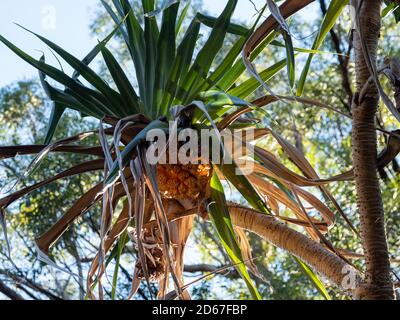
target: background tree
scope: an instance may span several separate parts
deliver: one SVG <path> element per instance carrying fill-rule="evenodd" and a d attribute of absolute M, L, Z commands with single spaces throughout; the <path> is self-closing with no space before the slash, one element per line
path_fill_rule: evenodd
<path fill-rule="evenodd" d="M 269 107 L 270 119 L 264 120 L 278 123 L 282 133 L 302 151 L 322 176 L 331 176 L 351 166 L 351 151 L 349 138 L 351 129 L 351 121 L 336 112 L 307 107 L 297 104 L 290 105 L 277 102 Z M 319 294 L 302 274 L 296 262 L 285 253 L 261 240 L 252 236 L 251 241 L 255 262 L 265 279 L 258 282 L 264 298 L 320 298 Z M 47 193 L 38 192 L 30 196 L 27 204 L 21 203 L 19 209 L 24 213 L 20 218 L 13 214 L 9 220 L 11 227 L 10 235 L 15 239 L 15 234 L 23 234 L 21 230 L 31 231 L 31 237 L 21 236 L 21 244 L 32 239 L 34 235 L 40 234 L 57 216 L 57 211 L 81 193 L 73 186 L 80 185 L 87 188 L 93 177 L 78 176 L 70 184 L 57 185 Z M 313 72 L 308 79 L 305 95 L 312 98 L 330 97 L 329 104 L 345 113 L 349 111 L 350 92 L 344 81 L 345 74 L 343 64 L 351 72 L 354 67 L 351 63 L 347 65 L 340 60 L 342 56 L 318 55 L 313 64 Z M 77 225 L 64 236 L 53 255 L 58 263 L 78 273 L 85 269 L 85 261 L 95 249 L 94 236 L 98 229 L 95 209 Z M 20 85 L 16 88 L 6 88 L 1 100 L 7 102 L 15 100 L 14 113 L 22 104 L 28 108 L 34 108 L 34 112 L 15 114 L 4 121 L 4 130 L 10 131 L 9 125 L 22 124 L 35 113 L 30 132 L 36 136 L 28 141 L 32 143 L 41 142 L 45 131 L 44 109 L 37 111 L 42 105 L 37 84 L 29 83 Z M 227 258 L 212 239 L 213 230 L 205 224 L 194 231 L 193 240 L 200 252 L 203 261 L 209 261 L 208 265 L 187 266 L 186 270 L 196 271 L 196 274 L 211 271 L 228 264 Z M 381 181 L 382 193 L 388 220 L 393 223 L 388 224 L 389 247 L 393 258 L 398 257 L 398 204 L 392 190 L 398 190 L 399 178 L 394 164 L 385 181 Z M 224 285 L 232 289 L 230 294 L 235 298 L 248 298 L 248 293 L 238 280 L 238 275 L 232 271 L 227 274 L 215 276 L 215 280 L 196 285 L 194 291 L 199 297 L 218 297 L 213 294 L 213 286 Z M 355 252 L 361 252 L 360 241 L 341 219 L 329 235 L 329 239 L 337 246 Z M 355 192 L 353 184 L 339 182 L 332 185 L 332 191 L 356 227 L 359 222 L 354 212 Z M 82 297 L 83 292 L 73 278 L 57 272 L 54 278 L 54 287 L 46 290 L 60 298 L 77 297 L 78 292 Z M 303 40 L 304 35 L 310 34 L 318 28 L 319 21 L 311 24 L 301 21 L 298 25 L 294 20 L 290 27 L 305 48 L 311 47 L 312 36 Z M 60 137 L 90 128 L 94 124 L 89 121 L 68 121 L 67 117 L 63 121 L 76 124 L 76 129 L 64 127 L 62 122 L 57 133 Z M 54 165 L 54 172 L 59 172 L 55 155 L 50 160 L 45 162 L 27 183 L 52 173 L 48 171 Z M 261 69 L 266 62 L 271 63 L 271 59 L 276 60 L 283 54 L 284 48 L 272 47 L 257 62 Z M 343 18 L 342 23 L 333 30 L 341 35 L 342 48 L 351 47 L 346 31 L 349 21 Z M 22 278 L 40 279 L 44 282 L 50 271 L 42 278 L 43 265 L 35 261 L 36 267 L 25 270 L 38 270 L 36 276 L 15 273 Z M 394 122 L 383 109 L 378 116 L 383 127 L 390 131 L 394 126 Z M 43 293 L 34 291 L 29 285 L 24 285 L 16 292 L 27 297 L 43 297 Z M 287 93 L 287 77 L 283 74 L 274 79 L 274 86 Z M 326 41 L 326 51 L 337 51 L 336 40 Z M 15 290 L 15 278 L 7 275 L 10 265 L 4 275 L 9 286 Z M 12 168 L 23 168 L 27 161 L 10 165 L 8 160 L 1 163 Z M 395 26 L 394 17 L 389 16 L 384 20 L 389 30 Z M 62 189 L 65 204 L 59 203 L 54 195 Z M 13 143 L 22 142 L 21 130 L 17 130 Z M 332 296 L 341 299 L 341 294 L 330 286 L 329 291 Z M 127 276 L 125 287 L 118 288 L 119 292 L 127 291 L 131 279 Z M 26 97 L 32 94 L 37 101 L 36 108 Z M 128 249 L 123 258 L 130 263 L 132 253 Z M 284 156 L 274 141 L 270 141 L 279 156 Z M 18 172 L 12 172 L 8 169 L 6 178 L 18 176 Z M 201 249 L 211 245 L 215 246 L 217 250 L 213 251 Z M 396 54 L 397 50 L 391 41 L 390 50 L 392 54 Z M 22 223 L 17 220 L 29 217 L 33 221 Z M 381 149 L 385 146 L 385 136 L 381 135 Z M 28 252 L 26 256 L 33 260 L 34 252 Z M 52 204 L 42 198 L 57 201 Z M 144 287 L 142 298 L 147 297 Z M 42 219 L 44 212 L 50 216 Z M 71 164 L 78 159 L 70 158 Z M 69 252 L 76 247 L 78 252 Z M 67 116 L 77 117 L 76 113 Z M 59 161 L 58 166 L 66 164 Z M 289 158 L 286 165 L 291 165 Z M 92 229 L 87 234 L 88 226 Z M 23 161 L 19 159 L 11 161 Z"/>

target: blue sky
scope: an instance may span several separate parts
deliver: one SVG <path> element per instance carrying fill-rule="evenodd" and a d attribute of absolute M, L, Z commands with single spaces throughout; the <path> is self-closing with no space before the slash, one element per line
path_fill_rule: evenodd
<path fill-rule="evenodd" d="M 0 33 L 8 39 L 37 58 L 41 54 L 36 50 L 42 50 L 46 47 L 31 35 L 14 24 L 13 22 L 18 23 L 45 36 L 63 46 L 78 57 L 82 56 L 96 44 L 96 40 L 91 38 L 89 32 L 89 20 L 94 14 L 95 8 L 99 5 L 100 1 L 96 0 L 20 0 L 16 1 L 8 0 L 2 0 L 0 3 Z M 0 86 L 7 84 L 13 81 L 28 77 L 34 76 L 36 71 L 9 51 L 2 43 L 0 46 Z M 50 18 L 52 15 L 54 19 Z"/>
<path fill-rule="evenodd" d="M 36 57 L 40 57 L 40 51 L 45 51 L 46 46 L 12 22 L 18 23 L 37 33 L 41 34 L 60 45 L 78 57 L 83 57 L 98 41 L 90 35 L 89 25 L 95 16 L 96 8 L 102 5 L 99 0 L 0 0 L 0 33 L 21 48 Z M 36 75 L 36 71 L 8 50 L 4 45 L 0 43 L 0 87 L 22 79 L 31 77 Z M 256 13 L 250 0 L 239 0 L 234 18 L 244 21 L 252 17 Z M 213 14 L 221 12 L 226 2 L 225 0 L 204 0 L 204 9 Z M 254 0 L 253 3 L 259 8 L 264 4 L 266 0 Z M 47 59 L 52 60 L 51 55 L 46 54 Z"/>

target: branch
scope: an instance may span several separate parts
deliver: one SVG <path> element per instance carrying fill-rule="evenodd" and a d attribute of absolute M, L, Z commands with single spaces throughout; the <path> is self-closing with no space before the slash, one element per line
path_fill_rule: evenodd
<path fill-rule="evenodd" d="M 19 289 L 25 293 L 31 298 L 34 300 L 42 300 L 37 297 L 31 292 L 26 288 L 25 287 L 24 285 L 20 284 L 18 284 L 17 287 Z"/>
<path fill-rule="evenodd" d="M 289 252 L 303 261 L 317 272 L 345 291 L 346 291 L 356 296 L 361 277 L 359 271 L 345 261 L 337 255 L 327 249 L 322 245 L 282 223 L 272 216 L 266 215 L 255 210 L 231 203 L 228 207 L 233 224 L 240 228 L 253 232 L 274 245 Z M 168 220 L 176 219 L 179 215 L 184 216 L 198 213 L 203 217 L 207 219 L 207 214 L 204 214 L 204 208 L 199 212 L 194 209 L 184 208 L 187 210 L 182 213 L 174 212 L 168 214 Z"/>
<path fill-rule="evenodd" d="M 194 265 L 185 265 L 184 268 L 184 272 L 194 273 L 199 272 L 214 272 L 221 268 L 220 267 L 212 265 L 206 264 L 196 264 Z"/>
<path fill-rule="evenodd" d="M 24 285 L 46 296 L 52 300 L 61 300 L 61 298 L 51 292 L 40 285 L 34 282 L 28 278 L 24 275 L 23 275 L 22 271 L 18 270 L 16 271 L 21 274 L 21 277 L 9 271 L 4 270 L 0 270 L 0 274 L 7 276 L 11 279 L 16 282 Z"/>
<path fill-rule="evenodd" d="M 12 300 L 25 300 L 24 298 L 15 291 L 9 287 L 2 281 L 0 279 L 0 292 L 2 293 Z"/>
<path fill-rule="evenodd" d="M 230 268 L 228 267 L 230 266 L 217 266 L 209 264 L 196 264 L 192 265 L 185 265 L 184 268 L 184 272 L 191 273 L 199 273 L 197 272 L 206 273 L 219 273 L 221 269 L 226 269 L 227 271 L 223 274 L 226 278 L 231 279 L 235 279 L 240 278 L 240 276 L 234 267 Z"/>
<path fill-rule="evenodd" d="M 120 269 L 131 284 L 132 281 L 132 278 L 128 271 L 120 264 L 119 267 Z M 141 288 L 138 288 L 138 292 L 139 294 L 144 300 L 148 300 L 148 298 L 144 292 Z"/>
<path fill-rule="evenodd" d="M 233 224 L 241 228 L 254 232 L 272 244 L 289 252 L 303 261 L 319 273 L 338 286 L 346 291 L 351 290 L 355 290 L 360 280 L 360 275 L 358 271 L 338 256 L 327 249 L 319 243 L 292 229 L 274 218 L 245 207 L 236 205 L 229 206 L 229 210 Z M 352 288 L 343 288 L 344 284 L 345 276 L 350 274 L 354 276 Z"/>

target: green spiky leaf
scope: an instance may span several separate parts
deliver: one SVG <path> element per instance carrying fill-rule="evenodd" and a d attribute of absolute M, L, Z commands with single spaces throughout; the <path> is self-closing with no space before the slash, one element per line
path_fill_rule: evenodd
<path fill-rule="evenodd" d="M 261 297 L 258 291 L 250 277 L 243 259 L 241 252 L 233 227 L 227 206 L 223 187 L 216 173 L 215 172 L 211 180 L 211 200 L 207 206 L 208 212 L 213 223 L 217 231 L 219 237 L 227 253 L 245 282 L 253 298 L 260 301 Z"/>

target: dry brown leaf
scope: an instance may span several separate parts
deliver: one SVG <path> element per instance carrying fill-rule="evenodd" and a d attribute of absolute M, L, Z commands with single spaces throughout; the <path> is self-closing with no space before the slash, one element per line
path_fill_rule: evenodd
<path fill-rule="evenodd" d="M 50 247 L 67 229 L 71 223 L 84 213 L 92 206 L 101 199 L 103 192 L 103 181 L 95 186 L 83 195 L 61 218 L 47 231 L 42 235 L 36 239 L 36 243 L 41 250 L 45 253 L 47 253 Z M 123 188 L 120 183 L 116 185 L 115 190 L 113 201 L 114 208 L 117 202 L 125 193 Z"/>
<path fill-rule="evenodd" d="M 104 164 L 104 159 L 98 159 L 100 160 L 95 160 L 79 164 L 73 167 L 45 180 L 35 184 L 22 189 L 4 198 L 0 199 L 0 208 L 7 208 L 11 204 L 22 197 L 39 188 L 60 179 L 80 174 L 91 171 L 99 170 L 103 168 Z"/>
<path fill-rule="evenodd" d="M 243 258 L 243 260 L 248 268 L 255 276 L 263 280 L 264 280 L 264 277 L 259 272 L 257 267 L 254 262 L 254 259 L 252 255 L 252 250 L 248 239 L 246 234 L 243 229 L 242 229 L 238 227 L 234 226 L 234 229 L 237 236 L 240 248 Z"/>
<path fill-rule="evenodd" d="M 308 220 L 308 219 L 301 207 L 283 191 L 271 183 L 260 177 L 255 174 L 251 174 L 253 175 L 248 176 L 249 181 L 253 183 L 256 188 L 264 195 L 268 197 L 273 198 L 277 201 L 282 204 L 289 209 L 303 222 Z M 325 217 L 326 212 L 322 215 L 323 223 L 317 223 L 322 221 L 314 219 L 315 223 L 322 232 L 326 232 L 328 228 L 332 225 L 333 221 Z M 310 227 L 310 223 L 306 223 L 307 227 Z M 312 232 L 311 232 L 314 237 L 316 235 Z M 324 211 L 330 209 L 324 208 Z"/>
<path fill-rule="evenodd" d="M 20 146 L 0 146 L 0 160 L 6 159 L 8 158 L 12 158 L 18 155 L 36 154 L 42 151 L 47 145 L 22 145 Z M 60 146 L 53 149 L 52 152 L 63 152 L 81 154 L 85 154 L 99 156 L 103 156 L 103 153 L 100 147 L 74 146 L 76 145 L 66 145 L 64 146 Z"/>

